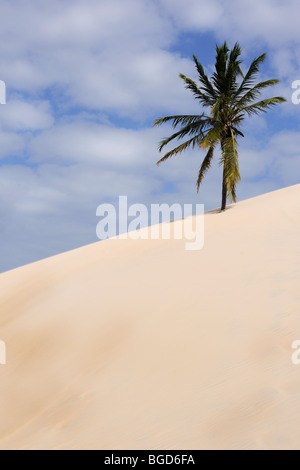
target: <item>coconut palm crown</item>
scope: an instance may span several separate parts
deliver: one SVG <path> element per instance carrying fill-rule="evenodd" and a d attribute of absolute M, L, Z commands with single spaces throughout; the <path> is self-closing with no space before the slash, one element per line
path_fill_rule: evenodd
<path fill-rule="evenodd" d="M 197 192 L 207 171 L 211 166 L 216 147 L 220 147 L 220 164 L 223 168 L 222 196 L 221 211 L 226 209 L 227 195 L 231 201 L 236 202 L 236 187 L 241 178 L 239 170 L 237 143 L 237 136 L 245 137 L 239 129 L 245 117 L 265 112 L 270 108 L 287 100 L 279 96 L 257 101 L 264 89 L 277 84 L 280 80 L 272 79 L 255 83 L 260 67 L 266 57 L 265 53 L 253 60 L 247 72 L 243 74 L 241 67 L 241 48 L 237 42 L 230 51 L 226 42 L 221 46 L 216 46 L 216 58 L 214 74 L 209 78 L 205 73 L 204 68 L 195 55 L 193 57 L 199 78 L 199 85 L 181 73 L 180 77 L 185 83 L 185 87 L 190 90 L 203 108 L 209 108 L 209 113 L 204 113 L 197 115 L 177 115 L 164 117 L 154 121 L 155 126 L 170 122 L 176 132 L 169 137 L 163 139 L 159 145 L 159 152 L 168 144 L 175 139 L 180 140 L 189 137 L 185 141 L 165 154 L 157 163 L 158 165 L 169 158 L 184 151 L 190 147 L 194 149 L 196 145 L 206 152 L 199 171 L 197 182 Z"/>

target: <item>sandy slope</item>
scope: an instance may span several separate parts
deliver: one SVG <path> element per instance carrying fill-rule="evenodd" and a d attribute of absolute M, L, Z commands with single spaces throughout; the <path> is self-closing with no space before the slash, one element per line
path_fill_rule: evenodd
<path fill-rule="evenodd" d="M 184 250 L 184 241 L 108 240 L 0 275 L 0 337 L 7 345 L 7 366 L 0 366 L 0 449 L 59 449 L 72 448 L 129 449 L 300 448 L 300 367 L 291 363 L 291 343 L 300 337 L 300 184 L 289 188 L 239 203 L 222 214 L 210 213 L 205 216 L 205 245 L 203 250 L 195 252 Z"/>

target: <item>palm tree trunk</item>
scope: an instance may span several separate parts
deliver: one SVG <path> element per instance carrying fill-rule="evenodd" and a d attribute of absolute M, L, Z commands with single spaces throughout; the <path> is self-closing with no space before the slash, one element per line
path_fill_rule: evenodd
<path fill-rule="evenodd" d="M 225 177 L 225 165 L 224 163 L 223 170 L 223 175 L 222 192 L 222 196 L 221 211 L 224 211 L 226 209 L 227 193 L 227 185 Z"/>

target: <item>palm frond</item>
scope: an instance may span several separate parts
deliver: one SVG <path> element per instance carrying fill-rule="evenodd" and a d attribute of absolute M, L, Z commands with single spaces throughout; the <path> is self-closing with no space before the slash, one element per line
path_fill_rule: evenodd
<path fill-rule="evenodd" d="M 203 161 L 199 171 L 197 182 L 197 194 L 199 191 L 200 185 L 206 173 L 211 166 L 212 158 L 213 160 L 214 147 L 210 147 Z"/>
<path fill-rule="evenodd" d="M 236 186 L 241 179 L 239 169 L 238 160 L 237 143 L 232 131 L 231 135 L 227 136 L 222 142 L 222 155 L 220 161 L 224 168 L 224 174 L 227 186 L 228 194 L 229 198 L 234 202 L 236 202 Z"/>
<path fill-rule="evenodd" d="M 242 53 L 241 48 L 238 42 L 236 42 L 233 48 L 230 53 L 229 60 L 230 63 L 234 63 L 236 62 L 238 58 L 241 54 Z M 239 61 L 239 65 L 241 62 L 242 61 Z"/>
<path fill-rule="evenodd" d="M 237 82 L 237 78 L 240 74 L 241 70 L 241 60 L 238 59 L 241 54 L 241 48 L 237 42 L 231 51 L 228 61 L 226 74 L 225 79 L 225 89 L 228 95 L 232 95 L 236 91 L 238 86 Z"/>
<path fill-rule="evenodd" d="M 232 126 L 232 129 L 235 135 L 238 135 L 242 137 L 245 137 L 243 133 L 238 129 L 236 127 Z"/>
<path fill-rule="evenodd" d="M 193 93 L 194 97 L 200 101 L 203 106 L 210 106 L 212 105 L 214 101 L 211 97 L 204 93 L 200 90 L 195 82 L 191 79 L 182 74 L 178 75 L 185 83 L 185 88 L 189 90 Z"/>
<path fill-rule="evenodd" d="M 187 126 L 181 128 L 180 130 L 168 137 L 163 139 L 159 144 L 159 151 L 161 152 L 164 147 L 170 142 L 175 139 L 181 139 L 188 135 L 193 135 L 197 134 L 203 136 L 204 136 L 204 131 L 208 124 L 206 120 L 204 120 L 200 122 L 196 122 L 186 125 Z"/>
<path fill-rule="evenodd" d="M 228 57 L 229 49 L 226 42 L 221 46 L 216 46 L 216 50 L 217 54 L 216 56 L 215 71 L 212 77 L 212 81 L 219 94 L 222 94 L 225 90 L 225 78 L 226 74 Z"/>
<path fill-rule="evenodd" d="M 265 61 L 266 57 L 266 53 L 265 53 L 254 59 L 249 68 L 235 95 L 235 98 L 239 96 L 241 93 L 245 93 L 247 91 L 251 88 L 255 78 L 259 71 L 259 68 L 261 64 Z"/>
<path fill-rule="evenodd" d="M 262 100 L 256 103 L 243 107 L 240 108 L 240 111 L 247 113 L 250 116 L 254 114 L 258 114 L 261 112 L 265 112 L 272 107 L 278 104 L 279 103 L 286 102 L 286 99 L 282 97 L 273 97 L 273 98 Z"/>
<path fill-rule="evenodd" d="M 195 55 L 193 55 L 194 63 L 195 61 L 197 72 L 198 70 L 199 77 L 199 81 L 200 81 L 202 85 L 201 89 L 206 93 L 213 99 L 217 99 L 217 95 L 212 84 L 209 80 L 207 76 L 204 71 L 204 69 L 201 63 L 200 63 Z"/>
<path fill-rule="evenodd" d="M 201 139 L 203 135 L 198 135 L 187 141 L 170 151 L 165 154 L 157 163 L 157 165 L 158 165 L 169 158 L 173 156 L 181 153 L 187 149 L 191 146 L 192 146 L 193 150 L 195 147 Z"/>
<path fill-rule="evenodd" d="M 214 148 L 216 144 L 220 142 L 222 136 L 223 130 L 223 123 L 219 122 L 212 127 L 208 129 L 207 130 L 205 134 L 199 142 L 198 144 L 200 148 L 204 150 L 208 148 L 208 147 L 212 147 Z"/>
<path fill-rule="evenodd" d="M 254 86 L 249 90 L 237 101 L 236 106 L 238 107 L 242 107 L 250 103 L 254 100 L 258 98 L 258 97 L 261 93 L 262 90 L 270 86 L 273 86 L 279 83 L 280 81 L 275 79 L 271 79 L 259 83 Z"/>
<path fill-rule="evenodd" d="M 172 126 L 174 129 L 179 125 L 186 125 L 193 124 L 196 122 L 200 123 L 203 119 L 203 118 L 208 119 L 204 114 L 200 115 L 179 115 L 169 116 L 161 118 L 155 120 L 153 124 L 155 126 L 159 126 L 168 122 L 172 121 Z"/>
<path fill-rule="evenodd" d="M 220 119 L 222 111 L 224 110 L 224 100 L 222 96 L 220 96 L 215 102 L 213 106 L 211 108 L 211 115 L 216 121 Z"/>

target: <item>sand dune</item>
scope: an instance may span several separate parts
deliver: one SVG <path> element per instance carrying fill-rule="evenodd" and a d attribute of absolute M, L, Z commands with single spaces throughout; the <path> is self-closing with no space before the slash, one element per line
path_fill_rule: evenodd
<path fill-rule="evenodd" d="M 300 184 L 239 203 L 222 214 L 208 213 L 205 217 L 205 245 L 201 251 L 185 251 L 184 240 L 107 240 L 0 275 L 0 339 L 6 342 L 7 365 L 0 365 L 0 449 L 300 449 L 300 367 L 291 363 L 291 343 L 300 337 Z"/>

